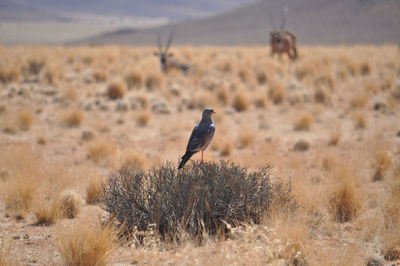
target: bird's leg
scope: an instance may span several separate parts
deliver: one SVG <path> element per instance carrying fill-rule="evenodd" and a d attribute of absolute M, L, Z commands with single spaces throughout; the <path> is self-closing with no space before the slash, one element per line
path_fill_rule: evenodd
<path fill-rule="evenodd" d="M 204 150 L 202 150 L 201 157 L 201 163 L 205 162 L 204 161 Z"/>

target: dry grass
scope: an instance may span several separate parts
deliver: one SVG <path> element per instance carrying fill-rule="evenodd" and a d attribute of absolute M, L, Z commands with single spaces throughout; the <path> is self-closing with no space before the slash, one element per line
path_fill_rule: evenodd
<path fill-rule="evenodd" d="M 69 189 L 62 191 L 59 198 L 59 203 L 57 203 L 60 207 L 60 217 L 62 218 L 66 218 L 70 219 L 75 218 L 78 214 L 83 204 L 83 201 L 81 197 L 76 191 Z"/>
<path fill-rule="evenodd" d="M 93 77 L 96 82 L 103 82 L 107 81 L 108 77 L 108 72 L 104 70 L 100 69 L 98 69 L 93 72 Z"/>
<path fill-rule="evenodd" d="M 234 146 L 231 140 L 229 139 L 225 139 L 219 148 L 221 156 L 222 156 L 226 157 L 231 155 L 233 151 L 234 147 Z"/>
<path fill-rule="evenodd" d="M 351 98 L 350 103 L 350 107 L 354 108 L 352 109 L 364 108 L 367 103 L 368 99 L 368 95 L 364 92 L 361 92 L 356 94 Z"/>
<path fill-rule="evenodd" d="M 146 76 L 145 83 L 146 88 L 151 91 L 152 90 L 156 89 L 161 87 L 162 80 L 162 76 L 158 74 L 151 73 Z"/>
<path fill-rule="evenodd" d="M 375 155 L 374 161 L 373 164 L 375 168 L 375 173 L 373 179 L 374 181 L 378 181 L 382 180 L 386 171 L 391 167 L 392 163 L 392 159 L 388 152 L 384 150 L 379 150 Z"/>
<path fill-rule="evenodd" d="M 29 111 L 25 110 L 22 110 L 17 113 L 17 120 L 18 126 L 21 130 L 25 131 L 29 130 L 32 126 L 35 120 L 33 113 Z"/>
<path fill-rule="evenodd" d="M 18 176 L 5 184 L 4 201 L 6 205 L 7 211 L 11 215 L 17 218 L 23 218 L 28 210 L 30 210 L 37 191 L 38 191 L 38 184 L 32 177 L 22 176 Z"/>
<path fill-rule="evenodd" d="M 240 133 L 238 139 L 239 146 L 242 148 L 245 148 L 250 146 L 254 143 L 255 139 L 255 136 L 252 130 L 247 129 L 243 129 Z"/>
<path fill-rule="evenodd" d="M 80 109 L 74 108 L 76 109 L 69 110 L 64 112 L 64 113 L 62 116 L 62 121 L 65 126 L 72 127 L 79 127 L 81 124 L 83 120 L 84 116 L 84 112 Z"/>
<path fill-rule="evenodd" d="M 146 127 L 149 123 L 151 119 L 151 113 L 148 111 L 141 111 L 143 112 L 139 112 L 136 116 L 136 120 L 138 125 L 142 127 Z"/>
<path fill-rule="evenodd" d="M 366 113 L 358 112 L 353 115 L 353 120 L 355 128 L 360 129 L 365 129 L 367 126 L 367 118 L 365 114 Z"/>
<path fill-rule="evenodd" d="M 240 93 L 240 92 L 236 94 L 233 100 L 232 106 L 233 106 L 236 111 L 240 112 L 245 111 L 248 109 L 249 105 L 249 101 L 247 96 L 243 93 Z"/>
<path fill-rule="evenodd" d="M 332 146 L 334 146 L 338 145 L 339 142 L 341 138 L 341 133 L 340 129 L 336 128 L 338 129 L 333 129 L 330 134 L 330 138 L 328 144 Z"/>
<path fill-rule="evenodd" d="M 304 113 L 297 117 L 294 124 L 294 130 L 299 131 L 309 131 L 314 121 L 314 120 L 311 114 L 307 113 Z"/>
<path fill-rule="evenodd" d="M 117 80 L 119 81 L 115 81 L 109 84 L 107 88 L 107 95 L 110 99 L 114 100 L 116 99 L 123 98 L 126 93 L 127 87 L 126 89 L 126 85 L 123 81 Z"/>
<path fill-rule="evenodd" d="M 67 86 L 67 87 L 63 89 L 62 93 L 62 97 L 65 99 L 72 101 L 77 101 L 80 97 L 80 96 L 76 88 L 72 86 Z"/>
<path fill-rule="evenodd" d="M 133 151 L 126 153 L 123 157 L 123 162 L 121 167 L 124 168 L 136 168 L 141 169 L 145 166 L 146 158 L 140 153 Z"/>
<path fill-rule="evenodd" d="M 125 76 L 125 81 L 129 89 L 130 88 L 139 88 L 142 86 L 143 82 L 143 78 L 142 73 L 136 70 L 130 70 Z"/>
<path fill-rule="evenodd" d="M 108 141 L 101 140 L 97 140 L 92 143 L 88 146 L 87 152 L 87 156 L 88 158 L 93 160 L 96 162 L 100 162 L 105 159 L 112 155 L 116 152 L 116 149 L 114 145 Z"/>
<path fill-rule="evenodd" d="M 12 266 L 19 265 L 19 264 L 17 260 L 18 254 L 13 250 L 12 243 L 12 239 L 6 235 L 5 234 L 0 237 L 0 265 L 3 266 Z"/>
<path fill-rule="evenodd" d="M 36 221 L 36 225 L 43 225 L 48 226 L 54 224 L 60 216 L 61 212 L 61 207 L 60 202 L 57 198 L 52 200 L 54 201 L 42 200 L 38 203 L 36 203 L 36 207 L 33 213 L 35 217 Z"/>
<path fill-rule="evenodd" d="M 356 188 L 355 182 L 359 179 L 355 175 L 352 170 L 340 164 L 339 163 L 339 167 L 335 168 L 333 174 L 333 178 L 331 186 L 332 190 L 330 194 L 329 205 L 329 210 L 336 221 L 341 223 L 350 221 L 356 217 L 360 212 L 362 205 L 362 199 L 361 194 Z"/>
<path fill-rule="evenodd" d="M 274 104 L 282 104 L 286 97 L 286 90 L 283 84 L 280 82 L 276 80 L 273 80 L 269 86 L 270 88 L 268 92 L 268 95 Z"/>
<path fill-rule="evenodd" d="M 101 179 L 96 177 L 93 177 L 89 179 L 88 184 L 86 188 L 86 203 L 89 204 L 96 204 L 100 202 L 101 200 L 102 195 L 101 192 L 102 185 L 103 183 Z"/>
<path fill-rule="evenodd" d="M 109 226 L 101 227 L 98 223 L 86 222 L 74 223 L 69 229 L 62 228 L 59 229 L 57 247 L 60 255 L 65 265 L 98 266 L 105 265 L 107 264 L 107 260 L 112 253 L 116 246 L 117 240 L 117 233 Z"/>
<path fill-rule="evenodd" d="M 325 89 L 321 88 L 316 88 L 314 92 L 314 101 L 317 103 L 325 104 L 329 101 L 329 97 L 328 93 Z"/>

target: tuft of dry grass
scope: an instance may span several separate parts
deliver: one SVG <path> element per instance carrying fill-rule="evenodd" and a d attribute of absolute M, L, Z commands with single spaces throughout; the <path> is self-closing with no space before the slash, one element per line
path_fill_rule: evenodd
<path fill-rule="evenodd" d="M 268 95 L 274 104 L 282 104 L 286 96 L 286 90 L 283 84 L 281 83 L 276 80 L 272 82 L 271 81 L 269 92 L 268 90 Z"/>
<path fill-rule="evenodd" d="M 392 159 L 388 152 L 384 150 L 379 150 L 375 155 L 375 159 L 373 164 L 375 168 L 375 173 L 373 179 L 374 181 L 378 181 L 382 180 L 385 172 L 391 167 L 392 163 Z"/>
<path fill-rule="evenodd" d="M 232 141 L 228 139 L 226 139 L 221 145 L 219 148 L 221 156 L 222 156 L 226 157 L 231 155 L 233 151 L 234 147 Z"/>
<path fill-rule="evenodd" d="M 34 116 L 32 113 L 32 112 L 26 110 L 22 110 L 17 113 L 17 121 L 19 129 L 25 131 L 29 130 L 32 126 L 34 122 Z"/>
<path fill-rule="evenodd" d="M 233 100 L 232 106 L 233 106 L 236 111 L 240 112 L 245 111 L 248 109 L 249 105 L 249 101 L 247 97 L 247 96 L 240 92 L 236 94 Z"/>
<path fill-rule="evenodd" d="M 80 126 L 82 122 L 84 117 L 84 113 L 81 109 L 75 108 L 76 109 L 69 110 L 65 112 L 62 116 L 62 120 L 63 124 L 69 127 L 78 127 Z"/>
<path fill-rule="evenodd" d="M 129 168 L 134 168 L 141 169 L 144 167 L 146 160 L 146 158 L 140 153 L 133 151 L 134 152 L 129 152 L 124 155 L 123 158 L 122 168 L 131 169 Z"/>
<path fill-rule="evenodd" d="M 87 153 L 87 157 L 90 159 L 94 160 L 95 162 L 99 162 L 104 159 L 115 153 L 116 149 L 112 143 L 102 140 L 98 140 L 93 142 L 88 146 Z"/>
<path fill-rule="evenodd" d="M 294 130 L 299 131 L 309 131 L 312 124 L 313 124 L 314 120 L 311 114 L 307 113 L 304 113 L 297 117 L 294 124 Z"/>
<path fill-rule="evenodd" d="M 62 218 L 66 218 L 71 219 L 75 218 L 78 214 L 83 204 L 83 201 L 81 197 L 76 191 L 69 189 L 68 189 L 61 192 L 59 200 L 60 216 Z"/>
<path fill-rule="evenodd" d="M 69 87 L 64 88 L 62 92 L 62 97 L 71 101 L 76 101 L 78 100 L 80 95 L 79 94 L 76 88 L 72 86 L 67 86 Z"/>
<path fill-rule="evenodd" d="M 352 109 L 364 108 L 367 103 L 368 99 L 368 95 L 364 92 L 361 92 L 356 94 L 351 98 L 350 103 L 350 107 L 354 108 Z"/>
<path fill-rule="evenodd" d="M 4 200 L 7 209 L 11 214 L 17 218 L 23 218 L 28 210 L 31 208 L 36 193 L 38 189 L 38 183 L 30 177 L 25 178 L 24 176 L 19 176 L 14 179 L 10 180 L 5 186 L 6 186 L 4 194 Z"/>
<path fill-rule="evenodd" d="M 142 111 L 136 115 L 136 120 L 139 126 L 144 127 L 148 125 L 151 119 L 151 113 L 148 111 Z"/>
<path fill-rule="evenodd" d="M 240 132 L 238 139 L 239 146 L 242 148 L 248 147 L 253 144 L 255 140 L 255 136 L 253 132 L 252 131 L 248 129 L 245 129 Z"/>
<path fill-rule="evenodd" d="M 121 98 L 123 98 L 126 93 L 127 87 L 126 89 L 126 84 L 122 81 L 118 80 L 110 83 L 107 88 L 107 94 L 109 98 L 113 100 Z"/>
<path fill-rule="evenodd" d="M 367 124 L 367 118 L 365 114 L 361 112 L 360 112 L 353 114 L 353 120 L 355 128 L 359 129 L 363 129 L 366 128 Z"/>
<path fill-rule="evenodd" d="M 355 218 L 359 213 L 361 209 L 362 198 L 360 192 L 356 190 L 355 183 L 356 178 L 353 172 L 349 169 L 343 166 L 340 166 L 334 169 L 333 177 L 332 190 L 330 195 L 329 204 L 329 210 L 337 222 L 347 222 Z"/>
<path fill-rule="evenodd" d="M 341 133 L 340 129 L 335 129 L 331 131 L 329 142 L 329 145 L 334 146 L 336 146 L 339 142 L 341 137 Z"/>
<path fill-rule="evenodd" d="M 107 81 L 108 77 L 108 72 L 106 70 L 98 69 L 93 72 L 93 77 L 96 82 L 103 82 Z"/>
<path fill-rule="evenodd" d="M 102 197 L 102 191 L 101 193 L 102 185 L 102 180 L 99 178 L 92 177 L 91 179 L 90 177 L 88 184 L 86 188 L 86 203 L 89 204 L 96 204 L 100 202 Z"/>
<path fill-rule="evenodd" d="M 328 102 L 329 96 L 327 92 L 323 89 L 319 87 L 320 88 L 316 88 L 314 92 L 314 101 L 317 103 L 326 104 Z"/>
<path fill-rule="evenodd" d="M 58 234 L 57 247 L 60 255 L 65 264 L 70 266 L 75 265 L 99 266 L 106 265 L 108 258 L 116 247 L 116 244 L 118 239 L 116 231 L 109 226 L 101 227 L 98 223 L 84 222 L 86 223 L 79 222 L 81 223 L 74 223 L 73 226 L 67 229 L 63 228 L 59 230 Z"/>
<path fill-rule="evenodd" d="M 60 217 L 61 207 L 59 199 L 55 199 L 51 202 L 43 200 L 38 203 L 36 203 L 36 207 L 33 213 L 35 217 L 36 221 L 36 225 L 43 225 L 48 226 L 54 224 L 59 217 Z"/>
<path fill-rule="evenodd" d="M 143 82 L 143 78 L 142 73 L 136 70 L 130 70 L 125 76 L 125 81 L 129 89 L 130 88 L 139 88 L 141 87 Z"/>
<path fill-rule="evenodd" d="M 268 81 L 268 77 L 266 73 L 262 71 L 260 71 L 256 73 L 256 78 L 259 85 L 263 85 Z"/>
<path fill-rule="evenodd" d="M 161 86 L 162 81 L 162 77 L 158 74 L 151 73 L 146 77 L 145 81 L 145 85 L 147 89 L 151 91 L 157 88 L 160 88 Z"/>

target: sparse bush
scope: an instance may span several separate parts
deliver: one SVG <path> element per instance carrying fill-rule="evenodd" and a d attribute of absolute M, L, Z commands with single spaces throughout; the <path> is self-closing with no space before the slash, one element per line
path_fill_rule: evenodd
<path fill-rule="evenodd" d="M 147 126 L 149 124 L 151 117 L 151 116 L 150 112 L 147 111 L 143 111 L 138 114 L 137 113 L 136 120 L 138 124 L 139 125 L 143 127 Z"/>
<path fill-rule="evenodd" d="M 126 91 L 126 86 L 124 82 L 120 81 L 115 81 L 111 83 L 110 83 L 107 89 L 107 94 L 109 98 L 113 100 L 121 98 L 125 95 Z"/>
<path fill-rule="evenodd" d="M 145 85 L 148 90 L 154 90 L 156 88 L 162 87 L 161 86 L 162 77 L 160 75 L 151 73 L 146 77 L 145 81 Z"/>
<path fill-rule="evenodd" d="M 21 130 L 25 131 L 29 130 L 34 122 L 34 115 L 30 112 L 26 110 L 22 110 L 17 113 L 17 118 L 18 126 Z"/>
<path fill-rule="evenodd" d="M 105 210 L 116 217 L 119 222 L 131 230 L 135 227 L 140 231 L 145 231 L 150 224 L 155 224 L 159 233 L 164 239 L 171 240 L 179 236 L 183 230 L 194 236 L 200 237 L 204 231 L 210 234 L 216 234 L 224 231 L 225 224 L 237 225 L 242 222 L 250 222 L 259 223 L 268 211 L 271 203 L 271 187 L 270 176 L 271 168 L 267 166 L 254 173 L 248 173 L 247 169 L 234 164 L 221 161 L 206 163 L 194 162 L 179 170 L 172 164 L 168 163 L 147 172 L 138 169 L 130 170 L 121 170 L 119 174 L 111 175 L 106 184 L 103 191 L 103 206 Z"/>
<path fill-rule="evenodd" d="M 69 127 L 79 127 L 82 122 L 84 115 L 82 110 L 78 109 L 73 109 L 64 113 L 62 118 L 63 122 L 63 124 Z"/>
<path fill-rule="evenodd" d="M 247 110 L 249 106 L 249 101 L 247 97 L 242 93 L 237 93 L 234 98 L 233 102 L 233 106 L 235 109 L 235 110 L 239 112 Z"/>
<path fill-rule="evenodd" d="M 314 121 L 312 116 L 308 113 L 305 113 L 303 114 L 297 118 L 294 125 L 294 129 L 298 131 L 302 131 L 300 130 L 306 131 L 310 130 L 310 128 Z"/>
<path fill-rule="evenodd" d="M 63 190 L 61 194 L 59 199 L 60 209 L 60 217 L 62 218 L 66 218 L 70 219 L 75 218 L 78 214 L 83 203 L 83 201 L 81 197 L 78 193 L 73 190 Z"/>
<path fill-rule="evenodd" d="M 131 88 L 135 87 L 137 88 L 141 87 L 143 82 L 142 73 L 138 72 L 140 71 L 133 70 L 131 71 L 125 75 L 125 81 L 128 87 Z"/>
<path fill-rule="evenodd" d="M 73 226 L 67 229 L 64 228 L 58 232 L 57 248 L 62 259 L 66 265 L 70 266 L 74 265 L 101 266 L 106 265 L 108 258 L 116 247 L 118 239 L 118 233 L 109 226 L 105 226 L 101 227 L 100 224 L 87 222 L 83 224 L 81 222 L 73 224 Z"/>

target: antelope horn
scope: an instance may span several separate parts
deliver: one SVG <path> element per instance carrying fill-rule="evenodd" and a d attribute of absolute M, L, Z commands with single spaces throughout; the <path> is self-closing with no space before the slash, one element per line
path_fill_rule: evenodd
<path fill-rule="evenodd" d="M 162 46 L 160 34 L 157 34 L 157 42 L 160 54 L 161 52 L 162 54 Z"/>
<path fill-rule="evenodd" d="M 283 30 L 285 25 L 286 19 L 286 15 L 288 11 L 288 8 L 285 6 L 283 10 L 283 14 L 281 23 L 280 28 L 280 30 Z"/>
<path fill-rule="evenodd" d="M 276 25 L 274 23 L 270 12 L 267 10 L 267 12 L 269 19 L 274 31 L 276 30 Z"/>
<path fill-rule="evenodd" d="M 167 44 L 165 49 L 165 53 L 167 52 L 172 42 L 174 35 L 175 28 L 174 27 L 170 33 Z"/>

